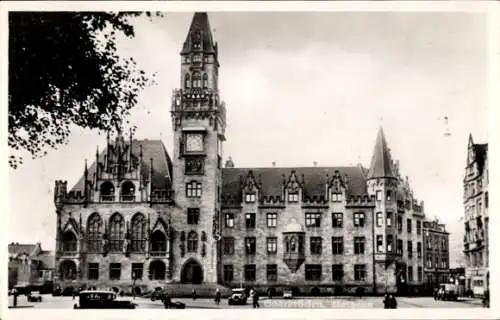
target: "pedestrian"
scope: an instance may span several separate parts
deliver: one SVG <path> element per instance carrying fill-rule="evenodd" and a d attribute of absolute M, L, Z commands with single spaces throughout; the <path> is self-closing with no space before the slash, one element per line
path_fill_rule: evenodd
<path fill-rule="evenodd" d="M 394 295 L 390 295 L 390 308 L 393 309 L 397 309 L 397 301 Z"/>
<path fill-rule="evenodd" d="M 12 291 L 13 297 L 13 306 L 16 307 L 17 307 L 17 301 L 18 293 L 17 289 L 14 288 Z"/>
<path fill-rule="evenodd" d="M 259 301 L 258 303 L 259 297 L 259 295 L 257 291 L 252 289 L 253 291 L 253 297 L 252 295 L 253 301 L 253 308 L 260 308 Z"/>
<path fill-rule="evenodd" d="M 197 294 L 196 296 L 196 291 L 194 288 L 192 291 L 192 299 L 195 300 L 196 300 Z"/>
<path fill-rule="evenodd" d="M 438 289 L 439 288 L 435 287 L 433 292 L 434 300 L 438 300 Z"/>
<path fill-rule="evenodd" d="M 76 289 L 73 288 L 72 291 L 72 299 L 75 300 L 76 294 Z"/>
<path fill-rule="evenodd" d="M 384 306 L 384 309 L 389 309 L 390 307 L 390 297 L 388 293 L 386 292 L 384 296 L 383 302 Z"/>
<path fill-rule="evenodd" d="M 166 309 L 169 309 L 170 308 L 172 303 L 171 300 L 171 299 L 167 292 L 166 291 L 163 298 L 163 302 Z"/>
<path fill-rule="evenodd" d="M 271 288 L 268 288 L 267 292 L 268 298 L 268 299 L 272 299 L 272 292 Z"/>
<path fill-rule="evenodd" d="M 484 308 L 489 308 L 489 301 L 490 303 L 489 294 L 489 290 L 487 290 L 484 292 L 484 296 L 482 302 Z"/>
<path fill-rule="evenodd" d="M 219 288 L 217 288 L 215 294 L 215 301 L 216 305 L 219 305 L 220 303 L 221 298 L 221 294 Z"/>

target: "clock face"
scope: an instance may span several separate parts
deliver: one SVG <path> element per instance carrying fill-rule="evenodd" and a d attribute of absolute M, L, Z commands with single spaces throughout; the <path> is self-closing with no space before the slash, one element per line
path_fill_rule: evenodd
<path fill-rule="evenodd" d="M 189 152 L 198 152 L 203 151 L 203 138 L 202 134 L 188 134 L 186 137 L 186 150 Z"/>

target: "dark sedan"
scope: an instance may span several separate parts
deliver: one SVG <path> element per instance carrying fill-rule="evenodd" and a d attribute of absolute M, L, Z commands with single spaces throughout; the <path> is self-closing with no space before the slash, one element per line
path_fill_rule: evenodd
<path fill-rule="evenodd" d="M 117 299 L 117 296 L 115 292 L 102 290 L 100 291 L 81 291 L 79 295 L 79 305 L 75 304 L 74 307 L 76 309 L 135 309 L 137 305 L 128 300 Z"/>

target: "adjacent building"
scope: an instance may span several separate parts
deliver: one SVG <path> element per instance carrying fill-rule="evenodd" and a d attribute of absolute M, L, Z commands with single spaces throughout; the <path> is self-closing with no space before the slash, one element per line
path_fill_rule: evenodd
<path fill-rule="evenodd" d="M 195 13 L 181 52 L 180 88 L 173 91 L 171 113 L 172 117 L 174 146 L 171 157 L 160 140 L 137 140 L 119 133 L 113 140 L 108 135 L 105 150 L 97 151 L 92 165 L 85 164 L 82 178 L 69 190 L 65 181 L 55 181 L 55 200 L 57 214 L 56 246 L 57 284 L 61 286 L 101 286 L 140 291 L 173 284 L 241 286 L 278 290 L 287 287 L 306 293 L 402 292 L 419 291 L 424 281 L 423 231 L 425 216 L 423 203 L 416 200 L 407 178 L 400 173 L 398 161 L 393 161 L 382 129 L 378 131 L 370 167 L 361 166 L 237 168 L 231 158 L 222 166 L 226 123 L 226 107 L 220 98 L 218 86 L 219 68 L 218 47 L 213 38 L 206 13 Z"/>
<path fill-rule="evenodd" d="M 16 285 L 27 285 L 34 289 L 43 291 L 43 287 L 51 291 L 54 269 L 54 254 L 50 251 L 42 250 L 40 243 L 34 244 L 26 244 L 12 243 L 8 245 L 8 253 L 9 257 L 8 264 L 8 283 L 9 289 Z"/>
<path fill-rule="evenodd" d="M 488 173 L 488 144 L 475 144 L 470 134 L 467 150 L 467 156 L 464 179 L 464 207 L 465 215 L 464 224 L 465 228 L 464 245 L 464 249 L 466 264 L 466 290 L 471 291 L 476 295 L 482 295 L 489 286 L 489 263 L 488 208 L 488 186 L 489 182 Z"/>
<path fill-rule="evenodd" d="M 424 257 L 425 261 L 424 268 L 425 285 L 424 286 L 427 292 L 433 292 L 433 289 L 444 283 L 450 283 L 449 239 L 449 234 L 446 230 L 445 225 L 440 223 L 436 220 L 432 221 L 425 221 L 423 226 L 424 230 Z"/>

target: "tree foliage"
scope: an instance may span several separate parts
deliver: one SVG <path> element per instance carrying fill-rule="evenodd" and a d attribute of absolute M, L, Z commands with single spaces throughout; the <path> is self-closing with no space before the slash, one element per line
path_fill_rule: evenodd
<path fill-rule="evenodd" d="M 106 131 L 121 128 L 126 117 L 137 102 L 139 92 L 152 81 L 153 77 L 140 70 L 133 59 L 120 56 L 117 51 L 117 41 L 121 35 L 132 39 L 135 35 L 130 19 L 142 14 L 137 12 L 9 12 L 9 84 L 8 143 L 11 150 L 9 162 L 14 169 L 23 159 L 17 154 L 27 151 L 34 158 L 47 154 L 48 150 L 68 142 L 68 137 L 73 126 Z M 152 13 L 145 13 L 148 17 L 152 17 Z M 158 12 L 154 16 L 162 16 Z"/>

